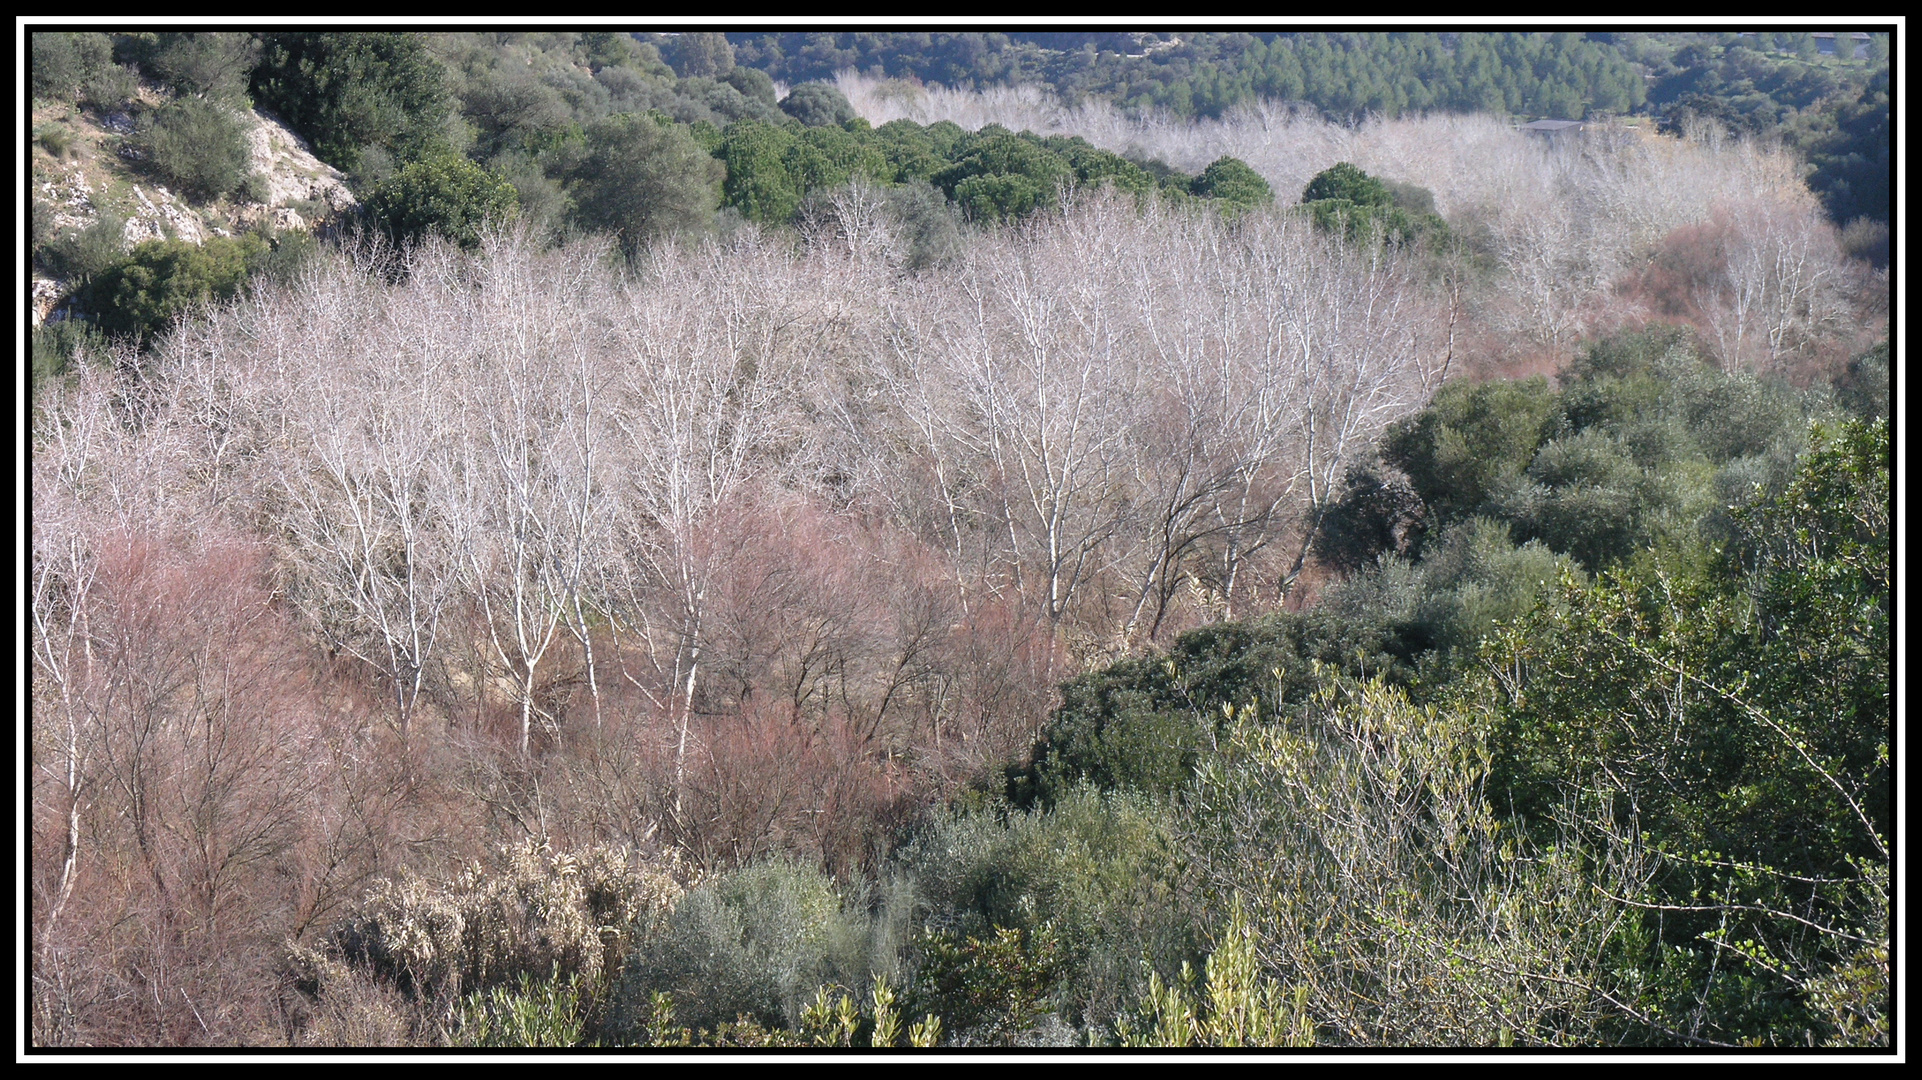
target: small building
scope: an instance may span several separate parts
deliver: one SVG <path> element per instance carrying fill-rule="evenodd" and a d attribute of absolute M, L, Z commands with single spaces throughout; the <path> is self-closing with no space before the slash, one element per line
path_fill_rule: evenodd
<path fill-rule="evenodd" d="M 1837 55 L 1839 51 L 1846 59 L 1866 58 L 1868 54 L 1869 33 L 1860 31 L 1841 34 L 1817 31 L 1811 34 L 1821 55 Z M 1852 46 L 1845 51 L 1837 49 L 1837 37 L 1852 39 Z"/>
<path fill-rule="evenodd" d="M 1573 132 L 1578 133 L 1584 129 L 1584 122 L 1571 120 L 1543 119 L 1518 127 L 1523 132 L 1545 137 L 1554 137 Z"/>

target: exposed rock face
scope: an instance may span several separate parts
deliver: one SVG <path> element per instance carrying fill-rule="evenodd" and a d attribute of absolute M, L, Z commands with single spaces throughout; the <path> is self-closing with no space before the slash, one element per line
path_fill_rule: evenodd
<path fill-rule="evenodd" d="M 315 157 L 304 142 L 270 113 L 254 110 L 257 123 L 249 136 L 253 169 L 267 177 L 269 196 L 264 205 L 278 207 L 295 200 L 323 201 L 336 213 L 356 206 L 356 200 L 341 179 L 341 174 Z"/>
<path fill-rule="evenodd" d="M 134 183 L 130 193 L 136 208 L 128 218 L 125 233 L 129 245 L 155 239 L 174 238 L 198 245 L 204 243 L 210 233 L 200 216 L 165 187 L 155 184 L 151 188 Z M 223 231 L 216 228 L 211 232 L 218 236 Z"/>

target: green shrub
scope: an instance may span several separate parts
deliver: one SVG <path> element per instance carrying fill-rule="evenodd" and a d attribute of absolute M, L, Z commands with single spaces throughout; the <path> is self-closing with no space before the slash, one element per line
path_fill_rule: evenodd
<path fill-rule="evenodd" d="M 101 211 L 94 222 L 84 228 L 70 228 L 42 247 L 40 256 L 47 269 L 57 276 L 82 283 L 105 271 L 125 255 L 125 218 L 108 211 Z"/>
<path fill-rule="evenodd" d="M 236 99 L 246 91 L 249 77 L 261 54 L 260 43 L 253 34 L 242 32 L 163 32 L 158 35 L 148 66 L 158 78 L 177 94 Z"/>
<path fill-rule="evenodd" d="M 112 43 L 105 34 L 94 32 L 65 33 L 61 32 L 34 32 L 29 34 L 33 97 L 37 99 L 74 101 L 79 90 L 86 82 L 112 63 Z"/>
<path fill-rule="evenodd" d="M 1209 956 L 1199 987 L 1192 968 L 1184 963 L 1177 981 L 1166 983 L 1153 974 L 1139 1013 L 1132 1021 L 1124 1017 L 1117 1025 L 1120 1044 L 1133 1047 L 1184 1047 L 1193 1045 L 1219 1047 L 1313 1046 L 1315 1026 L 1308 1012 L 1307 987 L 1288 995 L 1274 979 L 1262 977 L 1256 950 L 1256 938 L 1242 903 L 1236 898 L 1219 947 Z"/>
<path fill-rule="evenodd" d="M 64 379 L 81 365 L 87 363 L 103 365 L 110 364 L 112 359 L 111 347 L 107 338 L 87 323 L 72 319 L 58 321 L 33 327 L 31 338 L 30 397 L 37 403 L 39 390 L 51 381 Z"/>
<path fill-rule="evenodd" d="M 1531 613 L 1545 599 L 1557 595 L 1564 571 L 1579 574 L 1567 558 L 1556 554 L 1541 542 L 1532 540 L 1518 547 L 1511 539 L 1507 524 L 1478 516 L 1453 527 L 1437 539 L 1421 566 L 1422 580 L 1414 621 L 1428 645 L 1434 649 L 1471 654 L 1480 640 L 1494 631 L 1498 624 L 1511 623 Z"/>
<path fill-rule="evenodd" d="M 1845 372 L 1834 381 L 1834 388 L 1839 402 L 1857 416 L 1871 420 L 1888 418 L 1891 414 L 1890 406 L 1892 391 L 1889 358 L 1889 345 L 1886 339 L 1851 360 Z"/>
<path fill-rule="evenodd" d="M 868 984 L 871 967 L 866 913 L 845 908 L 832 880 L 817 869 L 775 861 L 748 866 L 702 885 L 682 898 L 660 928 L 643 939 L 621 973 L 613 1030 L 622 1038 L 637 1038 L 649 1014 L 654 993 L 668 992 L 683 1021 L 698 1029 L 711 1029 L 742 1016 L 770 1028 L 798 1025 L 808 1001 L 824 983 L 850 987 Z"/>
<path fill-rule="evenodd" d="M 149 170 L 163 182 L 198 200 L 217 199 L 240 187 L 250 172 L 250 153 L 245 122 L 229 106 L 206 100 L 184 97 L 143 118 L 141 128 L 132 139 Z"/>
<path fill-rule="evenodd" d="M 589 998 L 576 977 L 559 975 L 558 969 L 547 978 L 538 980 L 523 972 L 513 985 L 501 985 L 463 997 L 447 1040 L 450 1045 L 465 1047 L 570 1047 L 582 1044 L 587 1026 Z"/>
<path fill-rule="evenodd" d="M 842 92 L 828 83 L 813 82 L 794 87 L 778 105 L 782 111 L 809 127 L 840 126 L 855 118 L 856 114 L 851 104 Z"/>
<path fill-rule="evenodd" d="M 1045 922 L 1032 932 L 998 926 L 981 937 L 934 931 L 925 937 L 913 1002 L 943 1017 L 943 1025 L 958 1045 L 1069 1045 L 1074 1033 L 1055 1020 L 1053 998 L 1062 963 L 1060 935 Z"/>
<path fill-rule="evenodd" d="M 914 882 L 916 904 L 932 912 L 916 957 L 909 1011 L 941 1015 L 958 1038 L 992 1039 L 1009 1036 L 1008 1018 L 985 1014 L 972 989 L 952 985 L 955 966 L 1000 969 L 999 979 L 1024 971 L 1047 978 L 1042 1004 L 1066 1024 L 1104 1026 L 1146 989 L 1144 960 L 1168 975 L 1195 955 L 1196 937 L 1173 864 L 1175 848 L 1168 805 L 1156 799 L 1129 793 L 1102 794 L 1084 785 L 1064 792 L 1051 808 L 1024 813 L 995 807 L 936 819 L 901 851 L 899 866 Z"/>
<path fill-rule="evenodd" d="M 1475 383 L 1455 381 L 1444 384 L 1427 410 L 1390 428 L 1382 442 L 1383 460 L 1404 472 L 1431 514 L 1430 529 L 1482 512 L 1496 496 L 1500 488 L 1527 468 L 1540 444 L 1553 433 L 1560 421 L 1559 397 L 1545 379 Z"/>
<path fill-rule="evenodd" d="M 72 129 L 65 124 L 53 123 L 45 123 L 35 129 L 36 139 L 45 150 L 55 158 L 64 158 L 73 146 L 75 139 Z"/>
<path fill-rule="evenodd" d="M 176 316 L 196 305 L 229 299 L 238 294 L 269 245 L 257 235 L 214 237 L 199 245 L 173 240 L 151 240 L 138 245 L 129 256 L 99 273 L 83 293 L 84 304 L 102 328 L 116 334 L 128 334 L 145 343 L 166 327 Z"/>
<path fill-rule="evenodd" d="M 37 262 L 45 264 L 47 256 L 43 249 L 55 239 L 54 212 L 51 205 L 36 197 L 32 201 L 29 218 L 32 258 Z"/>
<path fill-rule="evenodd" d="M 99 111 L 117 111 L 126 106 L 136 95 L 140 87 L 140 80 L 136 69 L 130 65 L 108 65 L 89 78 L 83 86 L 83 94 L 89 106 Z"/>
<path fill-rule="evenodd" d="M 587 153 L 572 174 L 576 224 L 615 235 L 626 256 L 634 259 L 648 244 L 673 233 L 707 228 L 719 204 L 726 168 L 701 148 L 685 128 L 630 114 L 610 117 L 587 128 Z"/>
<path fill-rule="evenodd" d="M 265 204 L 271 197 L 271 191 L 267 177 L 256 171 L 250 171 L 243 179 L 238 189 L 238 195 L 248 203 Z"/>
<path fill-rule="evenodd" d="M 1421 240 L 1442 241 L 1448 237 L 1447 225 L 1433 211 L 1433 193 L 1413 185 L 1392 184 L 1373 177 L 1344 161 L 1316 175 L 1304 190 L 1300 206 L 1319 230 L 1340 234 L 1355 244 L 1383 242 L 1399 245 Z"/>
<path fill-rule="evenodd" d="M 1273 203 L 1273 193 L 1266 180 L 1252 168 L 1237 158 L 1223 156 L 1209 165 L 1191 184 L 1190 191 L 1196 196 L 1214 201 L 1225 213 L 1240 213 Z"/>
<path fill-rule="evenodd" d="M 389 148 L 403 161 L 411 161 L 445 145 L 449 100 L 443 81 L 443 66 L 427 49 L 423 34 L 401 32 L 287 31 L 260 34 L 264 53 L 252 74 L 251 91 L 257 103 L 274 111 L 313 145 L 317 157 L 340 169 L 358 169 L 363 149 Z"/>
<path fill-rule="evenodd" d="M 373 189 L 366 202 L 368 215 L 398 243 L 412 243 L 429 234 L 438 234 L 470 250 L 478 245 L 485 227 L 504 223 L 514 216 L 519 200 L 515 187 L 501 176 L 463 157 L 448 155 L 411 163 Z"/>

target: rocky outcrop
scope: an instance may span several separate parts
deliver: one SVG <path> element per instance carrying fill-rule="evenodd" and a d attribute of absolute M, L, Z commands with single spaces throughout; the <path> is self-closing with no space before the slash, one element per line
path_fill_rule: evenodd
<path fill-rule="evenodd" d="M 126 218 L 123 236 L 130 247 L 146 240 L 170 238 L 196 244 L 266 224 L 278 230 L 311 230 L 319 217 L 340 214 L 358 205 L 339 171 L 316 158 L 302 140 L 271 114 L 255 109 L 249 139 L 252 169 L 264 179 L 266 199 L 256 203 L 237 196 L 216 206 L 197 206 L 132 167 L 123 138 L 135 129 L 128 114 L 71 113 L 66 121 L 81 152 L 49 162 L 43 155 L 36 166 L 35 197 L 50 209 L 55 233 L 94 224 L 103 205 Z M 36 326 L 57 308 L 69 290 L 67 283 L 36 276 L 33 287 L 32 316 Z"/>
<path fill-rule="evenodd" d="M 356 206 L 355 198 L 342 181 L 340 173 L 315 157 L 304 142 L 270 113 L 256 109 L 255 116 L 258 122 L 249 136 L 253 169 L 266 178 L 269 195 L 264 205 L 268 207 L 282 207 L 290 201 L 324 202 L 332 212 L 337 213 Z"/>

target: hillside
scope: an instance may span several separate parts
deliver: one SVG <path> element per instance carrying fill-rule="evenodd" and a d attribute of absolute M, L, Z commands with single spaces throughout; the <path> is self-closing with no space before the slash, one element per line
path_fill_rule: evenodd
<path fill-rule="evenodd" d="M 31 156 L 33 194 L 37 215 L 44 204 L 46 216 L 35 221 L 36 236 L 44 226 L 54 237 L 89 230 L 105 215 L 125 221 L 118 236 L 123 250 L 149 240 L 177 240 L 199 245 L 209 238 L 261 231 L 306 231 L 358 205 L 341 172 L 314 157 L 304 140 L 267 112 L 253 108 L 236 114 L 244 125 L 248 175 L 260 178 L 244 189 L 210 199 L 173 190 L 144 166 L 134 142 L 139 116 L 163 108 L 175 96 L 148 83 L 124 108 L 101 110 L 68 103 L 35 102 L 31 116 L 35 139 Z M 33 324 L 38 326 L 65 302 L 78 283 L 74 277 L 36 258 L 33 276 Z"/>

